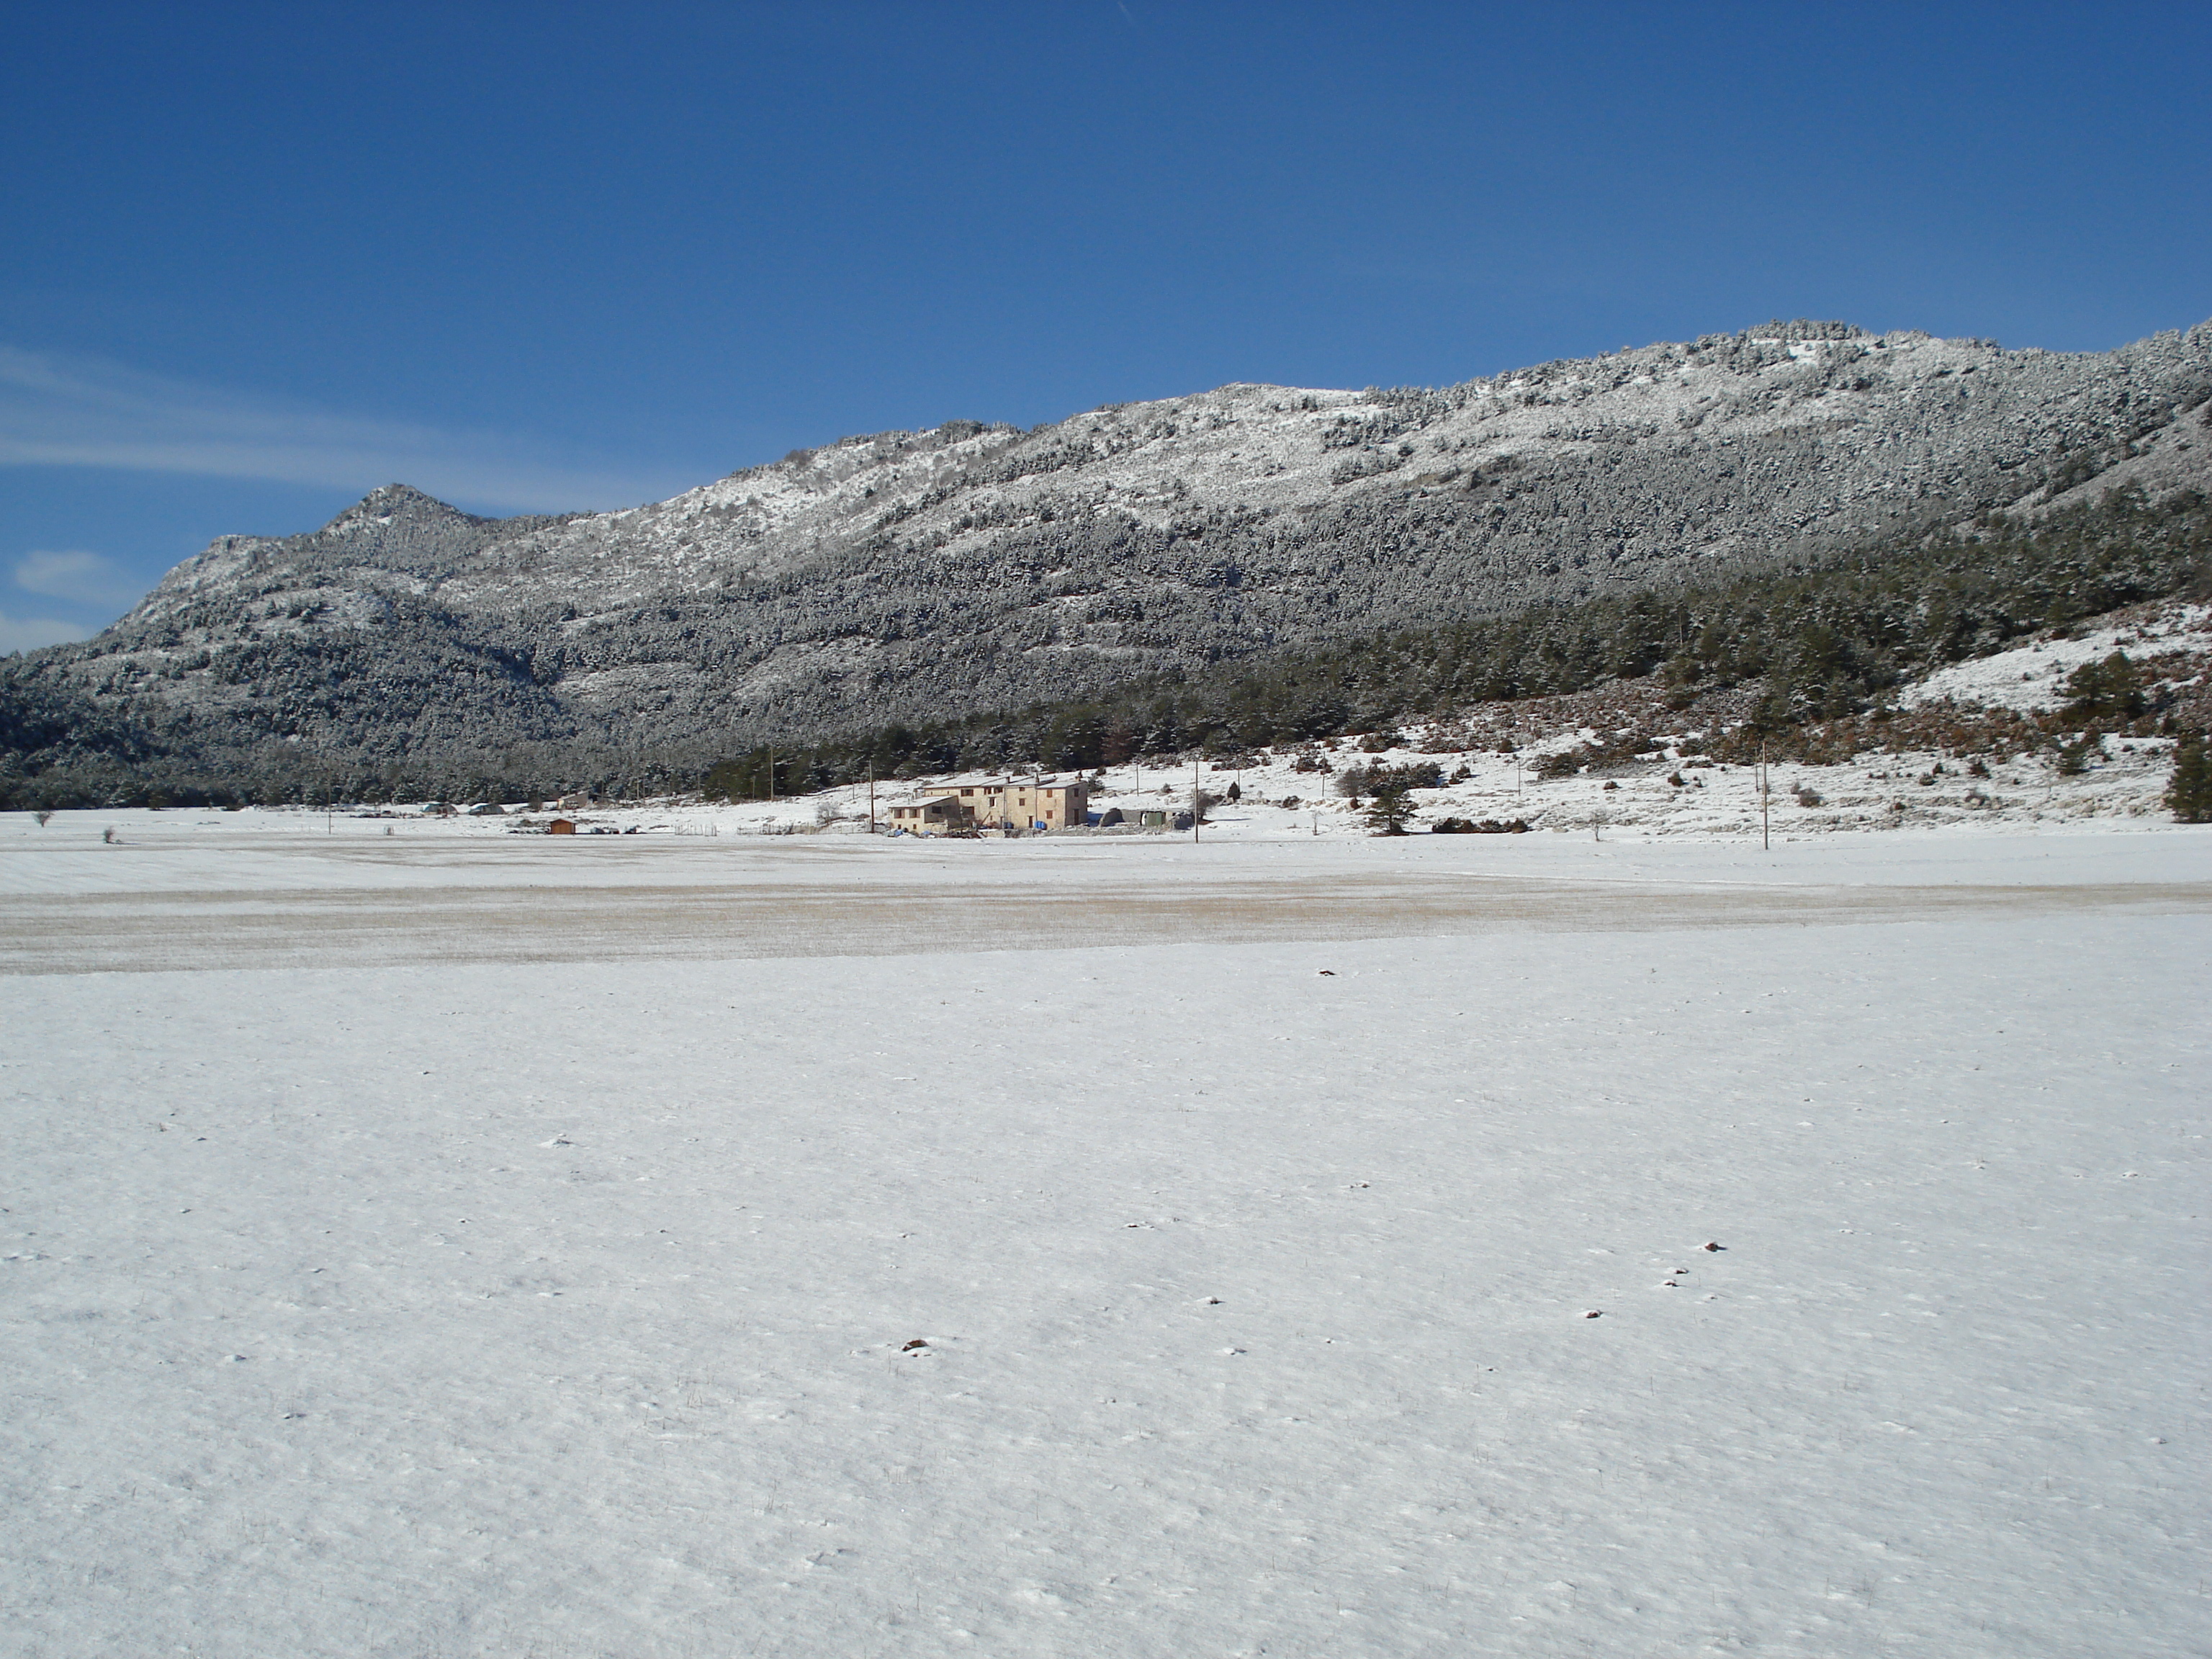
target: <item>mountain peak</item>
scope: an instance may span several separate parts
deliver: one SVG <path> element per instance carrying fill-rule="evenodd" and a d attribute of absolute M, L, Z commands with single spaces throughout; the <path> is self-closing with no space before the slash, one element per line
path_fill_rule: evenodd
<path fill-rule="evenodd" d="M 392 483 L 372 491 L 359 502 L 342 512 L 325 527 L 325 534 L 368 525 L 468 522 L 476 521 L 468 514 L 404 483 Z"/>
<path fill-rule="evenodd" d="M 1800 319 L 1788 320 L 1776 319 L 1760 325 L 1742 331 L 1736 337 L 1746 341 L 1772 339 L 1788 343 L 1808 342 L 1838 342 L 1873 338 L 1866 331 L 1849 322 Z"/>

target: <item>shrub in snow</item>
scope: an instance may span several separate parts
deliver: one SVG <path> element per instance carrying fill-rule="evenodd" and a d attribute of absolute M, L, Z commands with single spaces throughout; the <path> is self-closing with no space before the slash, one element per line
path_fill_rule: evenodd
<path fill-rule="evenodd" d="M 2075 741 L 2059 745 L 2055 764 L 2057 771 L 2063 775 L 2077 775 L 2086 771 L 2091 756 L 2100 752 L 2102 747 L 2095 733 L 2085 733 Z"/>

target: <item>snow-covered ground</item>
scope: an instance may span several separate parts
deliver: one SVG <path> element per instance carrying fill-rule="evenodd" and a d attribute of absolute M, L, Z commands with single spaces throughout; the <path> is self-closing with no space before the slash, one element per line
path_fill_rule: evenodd
<path fill-rule="evenodd" d="M 2069 637 L 2043 638 L 2014 649 L 1973 659 L 1936 672 L 1906 689 L 1898 702 L 1908 708 L 1948 701 L 1972 706 L 2006 708 L 2039 713 L 2057 709 L 2067 701 L 2063 683 L 2077 668 L 2122 651 L 2138 663 L 2179 653 L 2189 671 L 2202 673 L 2204 656 L 2212 653 L 2212 606 L 2184 604 L 2154 608 L 2149 616 L 2136 616 Z"/>
<path fill-rule="evenodd" d="M 1863 756 L 1844 766 L 1777 764 L 1768 769 L 1767 834 L 1785 842 L 1846 830 L 1954 827 L 1972 833 L 2068 824 L 2117 828 L 2130 819 L 2167 820 L 2160 801 L 2172 766 L 2169 743 L 2111 738 L 2099 761 L 2079 775 L 2063 776 L 2048 755 L 2020 757 L 1978 779 L 1957 759 L 1931 750 Z M 1370 757 L 1345 746 L 1329 757 L 1335 765 L 1437 762 L 1449 776 L 1463 766 L 1473 775 L 1466 782 L 1417 793 L 1416 830 L 1444 817 L 1528 823 L 1532 830 L 1605 838 L 1758 838 L 1762 830 L 1757 768 L 1680 761 L 1686 744 L 1673 747 L 1671 763 L 1617 774 L 1539 781 L 1529 758 L 1571 744 L 1571 735 L 1528 746 L 1522 763 L 1493 751 L 1427 751 L 1400 747 Z M 1242 799 L 1211 809 L 1210 828 L 1223 836 L 1366 835 L 1364 814 L 1336 793 L 1329 775 L 1297 774 L 1287 752 L 1258 769 L 1201 768 L 1200 787 L 1218 794 L 1236 782 Z M 1129 793 L 1131 769 L 1111 769 L 1097 805 L 1125 808 L 1188 802 L 1192 775 L 1185 767 L 1166 787 Z"/>
<path fill-rule="evenodd" d="M 1835 834 L 1792 845 L 1551 836 L 915 842 L 842 835 L 507 837 L 494 823 L 178 812 L 0 817 L 3 1294 L 0 1647 L 22 1656 L 1391 1655 L 2188 1656 L 2207 1629 L 2206 1027 L 2212 832 Z"/>
<path fill-rule="evenodd" d="M 2080 775 L 2063 774 L 2051 752 L 2015 756 L 1978 778 L 1958 757 L 1934 750 L 1863 755 L 1840 766 L 1776 763 L 1768 770 L 1765 831 L 1776 842 L 1798 841 L 1841 831 L 1955 830 L 1972 834 L 2138 829 L 2172 822 L 2161 801 L 2172 769 L 2169 740 L 2111 737 Z M 1492 749 L 1436 750 L 1423 742 L 1367 755 L 1346 740 L 1325 757 L 1333 768 L 1437 763 L 1448 778 L 1464 767 L 1466 781 L 1415 792 L 1417 831 L 1443 817 L 1528 823 L 1532 832 L 1613 840 L 1737 841 L 1761 836 L 1758 769 L 1700 759 L 1701 743 L 1677 740 L 1664 763 L 1552 780 L 1536 777 L 1535 760 L 1577 741 L 1571 731 L 1525 744 L 1520 760 Z M 1045 781 L 1098 776 L 1091 806 L 1122 811 L 1127 827 L 1100 839 L 1165 834 L 1137 827 L 1140 811 L 1186 811 L 1194 787 L 1218 799 L 1234 784 L 1240 799 L 1212 805 L 1200 840 L 1326 839 L 1370 835 L 1363 810 L 1341 794 L 1332 772 L 1297 772 L 1297 750 L 1287 748 L 1263 755 L 1259 764 L 1117 765 L 1097 774 L 1036 774 Z M 588 828 L 659 835 L 865 834 L 869 789 L 849 786 L 778 802 L 612 804 L 586 811 L 580 820 Z M 879 829 L 893 800 L 929 799 L 955 780 L 932 778 L 881 784 L 875 789 Z M 497 834 L 517 828 L 522 818 L 465 821 L 475 834 Z M 123 824 L 128 814 L 84 815 L 84 821 Z M 1583 728 L 1579 736 L 1603 739 L 1614 734 Z"/>
<path fill-rule="evenodd" d="M 2048 834 L 2051 831 L 2125 831 L 2171 826 L 2162 799 L 2172 765 L 2170 739 L 2107 737 L 2081 774 L 2066 775 L 2051 751 L 2013 756 L 1977 777 L 1956 754 L 1934 750 L 1863 754 L 1842 765 L 1777 763 L 1768 769 L 1765 831 L 1778 844 L 1869 831 Z M 392 842 L 393 848 L 448 847 L 540 831 L 557 815 L 580 825 L 580 843 L 613 834 L 659 837 L 865 836 L 869 821 L 870 787 L 854 784 L 775 801 L 710 802 L 688 797 L 531 811 L 519 805 L 497 816 L 427 818 L 419 805 L 325 813 L 301 808 L 63 811 L 42 831 L 24 814 L 0 814 L 0 846 L 20 836 L 82 845 L 111 830 L 126 844 L 176 848 L 219 835 L 222 847 L 244 847 L 240 838 L 325 836 L 355 857 L 376 855 L 363 842 Z M 1540 780 L 1534 764 L 1543 755 L 1615 734 L 1587 727 L 1549 733 L 1524 744 L 1520 759 L 1490 748 L 1439 749 L 1425 738 L 1369 755 L 1346 739 L 1322 756 L 1332 769 L 1436 762 L 1448 777 L 1464 768 L 1465 781 L 1414 793 L 1416 832 L 1444 817 L 1526 823 L 1537 834 L 1620 842 L 1658 839 L 1727 842 L 1759 840 L 1763 830 L 1758 769 L 1704 759 L 1701 742 L 1675 733 L 1659 761 L 1606 773 Z M 1216 798 L 1200 836 L 1202 842 L 1361 838 L 1370 835 L 1363 810 L 1342 795 L 1333 773 L 1296 770 L 1302 746 L 1264 753 L 1256 764 L 1123 764 L 1096 773 L 1035 774 L 1045 781 L 1096 777 L 1091 807 L 1121 811 L 1127 823 L 1117 830 L 1061 832 L 1055 839 L 1189 839 L 1189 833 L 1138 828 L 1140 811 L 1186 812 L 1194 787 Z M 885 830 L 892 802 L 931 798 L 957 779 L 886 781 L 873 789 L 878 830 Z M 1238 800 L 1220 799 L 1234 784 Z"/>

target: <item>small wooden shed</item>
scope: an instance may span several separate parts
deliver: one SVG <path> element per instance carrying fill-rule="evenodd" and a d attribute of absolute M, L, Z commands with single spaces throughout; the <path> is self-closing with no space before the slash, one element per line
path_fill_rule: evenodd
<path fill-rule="evenodd" d="M 576 834 L 576 825 L 572 820 L 563 817 L 555 818 L 548 826 L 547 834 L 558 836 Z"/>

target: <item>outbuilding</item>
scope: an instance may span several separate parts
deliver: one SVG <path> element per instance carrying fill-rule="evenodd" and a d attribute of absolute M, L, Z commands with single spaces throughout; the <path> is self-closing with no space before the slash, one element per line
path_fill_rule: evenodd
<path fill-rule="evenodd" d="M 946 795 L 894 804 L 890 809 L 889 818 L 891 830 L 915 835 L 938 836 L 973 828 L 974 818 L 956 796 Z"/>

